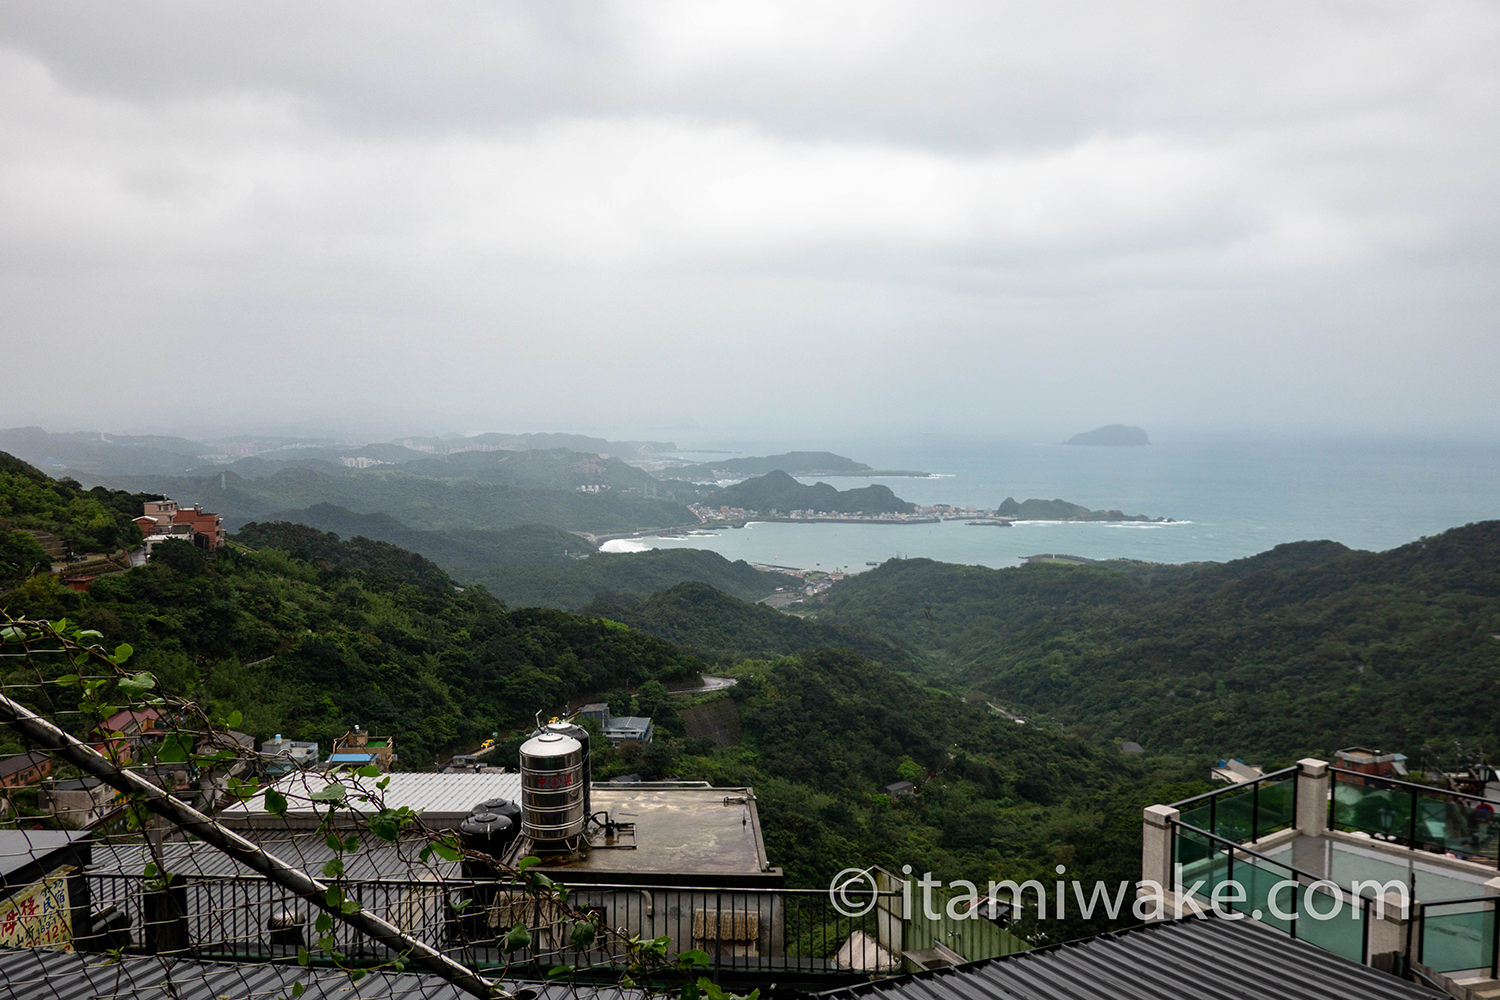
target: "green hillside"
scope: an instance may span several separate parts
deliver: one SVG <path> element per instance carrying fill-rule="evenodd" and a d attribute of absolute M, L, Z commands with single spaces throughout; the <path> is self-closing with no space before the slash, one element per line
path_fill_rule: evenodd
<path fill-rule="evenodd" d="M 725 488 L 705 499 L 706 503 L 766 512 L 774 510 L 784 513 L 794 510 L 809 510 L 842 513 L 880 514 L 887 513 L 913 513 L 916 506 L 901 500 L 887 486 L 875 485 L 843 491 L 822 482 L 810 486 L 799 483 L 789 474 L 779 470 Z"/>
<path fill-rule="evenodd" d="M 830 648 L 848 649 L 891 668 L 913 673 L 918 664 L 904 647 L 870 635 L 788 615 L 759 604 L 739 600 L 704 583 L 687 581 L 642 598 L 616 593 L 603 596 L 580 610 L 618 620 L 672 643 L 707 661 L 727 666 L 748 658 L 772 658 Z"/>
<path fill-rule="evenodd" d="M 1182 566 L 1108 564 L 1074 567 L 1036 565 L 1006 570 L 960 567 L 919 560 L 893 561 L 833 588 L 824 620 L 907 644 L 949 685 L 980 688 L 1015 711 L 1044 716 L 1086 736 L 1135 739 L 1157 751 L 1297 755 L 1360 743 L 1399 748 L 1417 757 L 1423 747 L 1459 741 L 1493 743 L 1500 691 L 1492 681 L 1500 649 L 1500 522 L 1482 522 L 1384 553 L 1354 552 L 1332 543 L 1299 543 L 1231 563 Z"/>
<path fill-rule="evenodd" d="M 714 552 L 692 549 L 665 549 L 634 553 L 598 553 L 586 559 L 572 560 L 564 567 L 508 565 L 473 574 L 473 579 L 513 606 L 543 606 L 579 610 L 602 597 L 643 597 L 688 581 L 703 584 L 742 600 L 755 601 L 788 584 L 789 578 L 779 574 L 758 570 L 741 560 L 732 562 Z"/>

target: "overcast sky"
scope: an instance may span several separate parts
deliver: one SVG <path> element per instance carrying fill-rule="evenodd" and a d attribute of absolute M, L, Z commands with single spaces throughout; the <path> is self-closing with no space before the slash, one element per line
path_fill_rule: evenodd
<path fill-rule="evenodd" d="M 0 261 L 4 374 L 0 426 L 199 433 L 239 426 L 367 428 L 367 432 L 573 430 L 619 436 L 802 435 L 816 447 L 820 428 L 986 426 L 1045 439 L 1115 421 L 1153 430 L 1239 428 L 1500 432 L 1500 3 L 1477 2 L 1211 2 L 487 3 L 16 2 L 0 5 Z"/>

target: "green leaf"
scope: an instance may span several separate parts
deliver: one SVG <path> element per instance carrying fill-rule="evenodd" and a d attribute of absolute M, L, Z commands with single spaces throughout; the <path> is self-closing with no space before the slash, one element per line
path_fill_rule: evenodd
<path fill-rule="evenodd" d="M 328 860 L 322 867 L 322 873 L 325 878 L 335 879 L 343 875 L 345 868 L 343 860 L 337 857 Z"/>
<path fill-rule="evenodd" d="M 302 996 L 305 991 L 305 986 L 301 981 L 292 983 L 291 994 L 294 998 Z"/>
<path fill-rule="evenodd" d="M 127 643 L 121 643 L 116 649 L 113 655 L 114 662 L 117 664 L 122 664 L 128 660 L 133 653 L 133 647 Z"/>
<path fill-rule="evenodd" d="M 574 967 L 567 965 L 560 965 L 550 968 L 546 974 L 550 978 L 555 978 L 569 975 L 573 973 Z"/>
<path fill-rule="evenodd" d="M 282 817 L 286 815 L 289 804 L 285 796 L 273 788 L 268 788 L 265 793 L 264 802 L 267 810 L 275 816 Z"/>
<path fill-rule="evenodd" d="M 343 843 L 342 839 L 337 833 L 329 832 L 325 838 L 325 846 L 336 853 L 342 851 Z"/>
<path fill-rule="evenodd" d="M 457 861 L 462 857 L 462 853 L 458 846 L 450 841 L 438 840 L 430 845 L 434 854 L 440 858 L 450 862 Z"/>
<path fill-rule="evenodd" d="M 521 859 L 517 864 L 517 870 L 523 873 L 529 868 L 541 862 L 539 857 L 533 856 L 528 856 Z"/>
<path fill-rule="evenodd" d="M 119 680 L 118 685 L 120 692 L 133 699 L 139 698 L 156 686 L 156 679 L 150 672 L 140 672 Z"/>
<path fill-rule="evenodd" d="M 341 784 L 332 783 L 312 793 L 310 797 L 312 801 L 330 803 L 343 803 L 345 796 L 345 788 Z"/>
<path fill-rule="evenodd" d="M 237 710 L 233 710 L 225 720 L 224 724 L 226 728 L 235 729 L 243 723 L 243 715 L 241 711 Z"/>
<path fill-rule="evenodd" d="M 708 967 L 710 963 L 710 956 L 704 951 L 696 949 L 683 952 L 679 955 L 678 964 L 680 968 L 687 969 L 698 967 Z"/>
<path fill-rule="evenodd" d="M 395 810 L 387 809 L 382 809 L 371 817 L 367 824 L 370 832 L 384 841 L 393 842 L 397 840 L 399 836 L 401 825 L 399 814 Z"/>
<path fill-rule="evenodd" d="M 321 911 L 315 920 L 315 931 L 320 934 L 326 933 L 332 929 L 334 918 L 329 914 Z"/>
<path fill-rule="evenodd" d="M 367 974 L 366 970 L 359 968 L 349 970 L 349 977 L 352 982 L 356 982 L 363 978 Z"/>
<path fill-rule="evenodd" d="M 186 734 L 180 733 L 172 733 L 163 740 L 158 750 L 156 758 L 159 763 L 180 763 L 189 760 L 192 755 L 192 738 Z"/>
<path fill-rule="evenodd" d="M 352 834 L 345 839 L 342 845 L 342 850 L 347 853 L 358 852 L 360 845 L 358 836 Z"/>
<path fill-rule="evenodd" d="M 586 950 L 594 943 L 596 936 L 596 929 L 593 924 L 584 922 L 574 924 L 570 937 L 570 943 L 573 949 L 580 951 Z"/>
<path fill-rule="evenodd" d="M 679 995 L 680 1000 L 700 1000 L 700 989 L 696 982 L 691 981 L 684 984 Z"/>
<path fill-rule="evenodd" d="M 54 683 L 62 687 L 78 687 L 80 682 L 79 675 L 75 674 L 65 674 L 55 679 Z"/>
<path fill-rule="evenodd" d="M 502 943 L 502 950 L 508 953 L 527 947 L 531 942 L 531 934 L 524 924 L 517 922 L 507 933 Z"/>
<path fill-rule="evenodd" d="M 307 949 L 302 947 L 299 947 L 297 959 L 298 963 L 304 967 L 309 965 L 311 960 L 311 956 Z"/>
<path fill-rule="evenodd" d="M 361 767 L 354 772 L 357 776 L 364 777 L 378 778 L 383 774 L 382 770 L 377 766 L 373 764 L 369 764 Z"/>

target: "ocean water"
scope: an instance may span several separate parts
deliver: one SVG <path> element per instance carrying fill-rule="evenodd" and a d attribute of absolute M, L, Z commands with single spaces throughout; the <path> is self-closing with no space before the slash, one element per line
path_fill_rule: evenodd
<path fill-rule="evenodd" d="M 1500 443 L 1414 440 L 1209 440 L 1160 442 L 1137 448 L 1098 448 L 931 437 L 850 445 L 835 450 L 877 468 L 919 469 L 933 474 L 926 478 L 830 478 L 839 490 L 881 482 L 907 501 L 993 508 L 1006 498 L 1060 498 L 1091 507 L 1174 519 L 1171 524 L 1020 522 L 1009 528 L 970 526 L 959 520 L 927 525 L 753 523 L 743 528 L 696 533 L 686 537 L 622 539 L 606 544 L 609 552 L 692 546 L 755 563 L 856 572 L 890 557 L 926 557 L 954 563 L 1007 567 L 1037 553 L 1063 553 L 1097 559 L 1124 558 L 1171 563 L 1229 560 L 1259 553 L 1287 541 L 1330 539 L 1358 549 L 1385 550 L 1470 522 L 1500 517 Z"/>

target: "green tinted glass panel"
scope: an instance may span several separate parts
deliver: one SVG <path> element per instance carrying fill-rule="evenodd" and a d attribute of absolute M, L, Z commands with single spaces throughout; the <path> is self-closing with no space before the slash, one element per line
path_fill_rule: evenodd
<path fill-rule="evenodd" d="M 1433 970 L 1444 973 L 1470 969 L 1486 969 L 1490 966 L 1494 927 L 1494 912 L 1491 908 L 1472 912 L 1444 913 L 1439 909 L 1428 909 L 1422 923 L 1422 963 Z"/>
<path fill-rule="evenodd" d="M 1253 795 L 1248 790 L 1220 797 L 1216 814 L 1217 825 L 1216 834 L 1236 843 L 1247 843 L 1252 839 Z"/>
<path fill-rule="evenodd" d="M 1197 892 L 1205 899 L 1213 892 L 1216 886 L 1227 878 L 1228 868 L 1228 859 L 1226 854 L 1203 836 L 1186 831 L 1179 831 L 1177 846 L 1178 878 L 1182 887 L 1189 888 L 1197 885 Z"/>
<path fill-rule="evenodd" d="M 1283 914 L 1295 913 L 1298 897 L 1296 887 L 1285 887 L 1289 880 L 1288 872 L 1263 863 L 1251 864 L 1239 859 L 1234 866 L 1235 881 L 1241 885 L 1244 891 L 1245 902 L 1234 908 L 1240 912 L 1248 914 L 1259 921 L 1286 932 L 1290 932 L 1290 920 L 1278 917 L 1273 909 Z"/>
<path fill-rule="evenodd" d="M 1353 783 L 1341 775 L 1336 775 L 1334 798 L 1334 822 L 1336 826 L 1404 838 L 1408 835 L 1411 816 L 1411 797 L 1406 791 L 1388 788 L 1380 789 Z"/>
<path fill-rule="evenodd" d="M 1295 778 L 1263 784 L 1260 789 L 1258 831 L 1257 836 L 1262 837 L 1272 832 L 1292 826 L 1295 821 Z"/>
<path fill-rule="evenodd" d="M 1179 816 L 1179 820 L 1184 824 L 1212 832 L 1212 808 L 1209 802 L 1204 803 L 1191 809 L 1182 811 Z"/>
<path fill-rule="evenodd" d="M 1366 924 L 1360 906 L 1334 892 L 1304 887 L 1300 894 L 1296 936 L 1325 950 L 1354 961 L 1361 960 Z"/>

